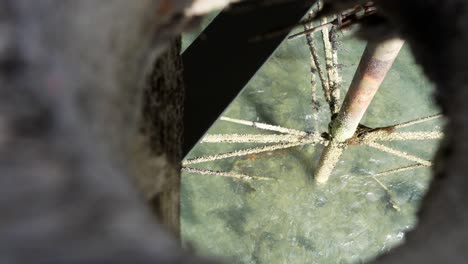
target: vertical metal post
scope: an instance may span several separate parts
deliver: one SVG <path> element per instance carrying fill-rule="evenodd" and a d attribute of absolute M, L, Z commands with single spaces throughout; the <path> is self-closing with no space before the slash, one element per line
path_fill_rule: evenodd
<path fill-rule="evenodd" d="M 346 141 L 354 135 L 361 120 L 368 107 L 405 42 L 400 39 L 392 39 L 379 43 L 369 43 L 366 48 L 352 82 L 344 100 L 343 104 L 336 118 L 332 121 L 331 128 L 331 139 L 328 145 L 323 152 L 317 169 L 315 173 L 315 180 L 320 183 L 325 183 L 334 169 L 347 145 Z"/>
<path fill-rule="evenodd" d="M 184 132 L 183 155 L 187 154 L 232 101 L 240 92 L 286 37 L 288 32 L 284 31 L 266 38 L 258 38 L 265 34 L 296 25 L 307 12 L 315 1 L 311 0 L 292 0 L 275 3 L 253 6 L 243 7 L 242 3 L 237 6 L 233 6 L 221 12 L 215 19 L 183 54 L 184 74 L 186 89 L 186 100 L 184 114 Z"/>

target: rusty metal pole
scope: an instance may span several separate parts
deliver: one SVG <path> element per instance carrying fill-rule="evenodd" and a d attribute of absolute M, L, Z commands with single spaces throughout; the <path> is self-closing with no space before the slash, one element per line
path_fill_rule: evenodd
<path fill-rule="evenodd" d="M 379 43 L 369 43 L 366 48 L 352 82 L 344 100 L 343 104 L 336 118 L 332 121 L 330 135 L 331 133 L 331 140 L 323 152 L 318 166 L 315 172 L 315 180 L 319 183 L 323 183 L 327 182 L 329 177 L 339 160 L 343 152 L 347 145 L 346 141 L 354 135 L 361 120 L 369 105 L 402 47 L 405 41 L 399 39 L 392 39 Z"/>

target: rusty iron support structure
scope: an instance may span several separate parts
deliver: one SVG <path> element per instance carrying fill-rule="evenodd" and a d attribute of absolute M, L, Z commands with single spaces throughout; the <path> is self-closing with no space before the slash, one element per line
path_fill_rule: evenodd
<path fill-rule="evenodd" d="M 324 150 L 315 173 L 315 180 L 319 183 L 323 183 L 327 182 L 331 174 L 347 145 L 347 140 L 353 137 L 363 116 L 398 54 L 405 41 L 400 39 L 393 39 L 378 43 L 369 43 L 366 48 L 352 82 L 344 100 L 343 104 L 336 118 L 332 120 L 330 132 L 331 140 Z"/>

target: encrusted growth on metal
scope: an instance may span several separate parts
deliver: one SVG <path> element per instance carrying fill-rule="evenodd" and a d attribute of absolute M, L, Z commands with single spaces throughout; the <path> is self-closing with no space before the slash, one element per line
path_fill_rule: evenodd
<path fill-rule="evenodd" d="M 402 39 L 392 39 L 381 43 L 369 43 L 365 50 L 352 82 L 337 116 L 332 122 L 330 131 L 331 141 L 323 152 L 317 169 L 315 173 L 315 180 L 319 183 L 326 183 L 347 145 L 347 140 L 351 139 L 356 133 L 360 122 L 369 105 L 376 93 L 404 43 Z"/>

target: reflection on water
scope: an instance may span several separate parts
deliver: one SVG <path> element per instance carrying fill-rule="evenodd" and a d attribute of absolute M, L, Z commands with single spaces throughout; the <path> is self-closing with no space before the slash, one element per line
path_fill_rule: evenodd
<path fill-rule="evenodd" d="M 404 233 L 416 224 L 415 213 L 430 181 L 430 168 L 422 168 L 380 177 L 378 182 L 369 175 L 413 164 L 407 160 L 364 146 L 349 147 L 327 185 L 318 186 L 314 183 L 313 173 L 323 147 L 317 144 L 297 147 L 194 165 L 192 167 L 273 178 L 273 181 L 246 181 L 210 175 L 183 174 L 182 183 L 181 221 L 183 239 L 190 242 L 200 253 L 226 257 L 231 263 L 359 263 L 386 251 L 404 240 Z M 311 105 L 309 58 L 308 48 L 304 40 L 293 41 L 285 42 L 249 84 L 242 94 L 233 103 L 224 115 L 229 117 L 259 122 L 307 131 L 325 132 L 330 118 L 328 109 L 324 101 L 317 112 Z M 386 126 L 430 115 L 438 112 L 431 99 L 432 88 L 415 65 L 407 48 L 404 48 L 364 118 L 363 124 L 371 127 Z M 365 44 L 350 38 L 340 43 L 339 54 L 340 72 L 343 78 L 343 87 L 348 88 Z M 430 160 L 437 146 L 436 140 L 393 142 L 386 145 Z M 255 128 L 219 120 L 210 130 L 208 134 L 275 134 Z M 219 153 L 255 146 L 251 144 L 204 143 L 197 146 L 188 156 L 192 157 Z M 430 131 L 440 129 L 441 121 L 437 120 L 402 129 L 402 131 Z M 318 122 L 313 121 L 314 111 L 318 114 Z"/>

